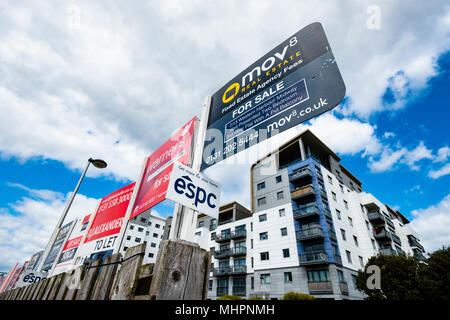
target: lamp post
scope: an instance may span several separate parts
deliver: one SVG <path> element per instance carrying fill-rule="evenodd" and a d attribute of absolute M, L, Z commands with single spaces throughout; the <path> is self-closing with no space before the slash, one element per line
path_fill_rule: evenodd
<path fill-rule="evenodd" d="M 75 189 L 66 205 L 66 206 L 58 222 L 48 243 L 44 252 L 39 266 L 36 271 L 41 271 L 44 264 L 45 263 L 56 237 L 58 233 L 59 228 L 61 227 L 68 212 L 77 192 L 80 185 L 91 163 L 96 167 L 102 169 L 106 167 L 107 163 L 103 160 L 99 159 L 95 159 L 89 158 L 87 165 L 75 188 Z"/>

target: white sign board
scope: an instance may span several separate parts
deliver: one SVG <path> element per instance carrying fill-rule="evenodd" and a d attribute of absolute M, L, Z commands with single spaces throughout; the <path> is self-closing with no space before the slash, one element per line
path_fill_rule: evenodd
<path fill-rule="evenodd" d="M 214 218 L 218 217 L 220 202 L 220 194 L 221 188 L 219 184 L 200 173 L 178 162 L 176 162 L 173 167 L 167 192 L 166 198 L 192 209 L 200 213 L 205 214 Z"/>
<path fill-rule="evenodd" d="M 26 270 L 21 276 L 16 285 L 16 288 L 22 287 L 26 285 L 32 284 L 46 279 L 47 277 L 47 273 L 43 272 L 39 272 L 31 270 Z"/>

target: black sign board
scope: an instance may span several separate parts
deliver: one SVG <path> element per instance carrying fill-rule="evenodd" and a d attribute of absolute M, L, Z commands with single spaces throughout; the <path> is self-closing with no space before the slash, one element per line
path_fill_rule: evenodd
<path fill-rule="evenodd" d="M 312 23 L 298 32 L 265 55 L 235 77 L 213 95 L 205 140 L 203 155 L 202 170 L 274 135 L 306 121 L 335 107 L 341 102 L 345 95 L 345 86 L 321 23 Z"/>

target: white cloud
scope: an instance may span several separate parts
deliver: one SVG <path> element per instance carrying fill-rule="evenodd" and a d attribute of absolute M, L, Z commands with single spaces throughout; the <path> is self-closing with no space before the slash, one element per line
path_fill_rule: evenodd
<path fill-rule="evenodd" d="M 415 210 L 410 213 L 415 217 L 410 223 L 410 227 L 417 232 L 422 243 L 427 252 L 432 252 L 442 248 L 442 246 L 450 246 L 450 234 L 448 231 L 448 227 L 450 224 L 450 194 L 449 194 L 437 204 L 428 208 Z"/>
<path fill-rule="evenodd" d="M 50 190 L 39 190 L 31 189 L 22 185 L 12 183 L 8 186 L 22 188 L 30 193 L 18 201 L 10 205 L 10 208 L 0 208 L 0 218 L 2 222 L 0 226 L 0 270 L 6 269 L 17 262 L 22 263 L 30 258 L 30 256 L 40 250 L 44 249 L 51 235 L 56 224 L 64 209 L 70 193 L 66 195 Z M 65 223 L 84 216 L 94 211 L 98 203 L 98 199 L 89 198 L 81 194 L 77 194 L 65 220 Z"/>
<path fill-rule="evenodd" d="M 448 158 L 450 155 L 450 148 L 447 146 L 438 149 L 437 155 L 434 160 L 434 162 L 446 162 Z"/>
<path fill-rule="evenodd" d="M 430 170 L 428 174 L 429 177 L 433 179 L 436 179 L 446 175 L 450 174 L 450 163 L 447 164 L 441 168 L 437 170 Z"/>

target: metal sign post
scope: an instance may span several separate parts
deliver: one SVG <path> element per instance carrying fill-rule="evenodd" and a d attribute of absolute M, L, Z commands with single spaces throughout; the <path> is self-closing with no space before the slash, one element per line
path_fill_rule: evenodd
<path fill-rule="evenodd" d="M 172 225 L 169 236 L 169 239 L 179 239 L 194 242 L 194 238 L 197 221 L 197 212 L 191 209 L 176 203 L 175 205 Z M 193 155 L 192 169 L 199 172 L 202 164 L 203 149 L 206 133 L 211 102 L 211 96 L 205 97 L 199 127 L 195 140 L 195 145 Z"/>

